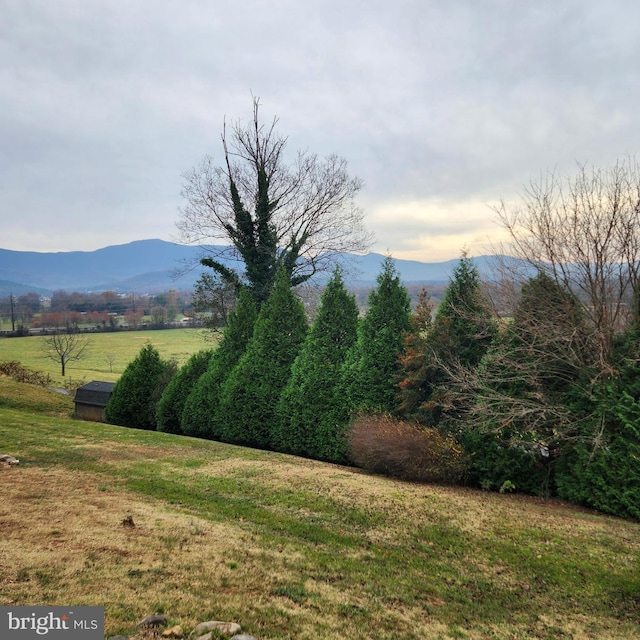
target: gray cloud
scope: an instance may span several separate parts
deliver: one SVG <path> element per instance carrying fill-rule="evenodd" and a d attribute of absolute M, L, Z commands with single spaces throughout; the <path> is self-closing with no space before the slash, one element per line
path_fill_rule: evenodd
<path fill-rule="evenodd" d="M 3 224 L 2 248 L 42 250 L 88 249 L 145 237 L 172 238 L 180 200 L 181 174 L 197 164 L 205 153 L 218 154 L 222 121 L 250 116 L 251 92 L 261 97 L 265 119 L 277 115 L 293 150 L 303 147 L 323 155 L 336 152 L 348 159 L 353 172 L 365 180 L 361 199 L 379 239 L 376 249 L 418 258 L 454 257 L 465 242 L 475 243 L 493 224 L 488 202 L 513 197 L 530 178 L 553 167 L 562 173 L 574 171 L 576 161 L 602 166 L 637 151 L 640 135 L 635 123 L 640 96 L 638 77 L 640 6 L 632 0 L 564 0 L 517 3 L 507 0 L 365 2 L 360 0 L 209 2 L 202 0 L 74 0 L 4 0 L 0 37 L 0 208 Z"/>

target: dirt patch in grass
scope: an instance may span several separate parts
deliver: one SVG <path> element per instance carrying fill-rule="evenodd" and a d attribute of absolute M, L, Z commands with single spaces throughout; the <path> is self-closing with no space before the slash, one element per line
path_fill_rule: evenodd
<path fill-rule="evenodd" d="M 181 591 L 180 599 L 191 599 L 192 619 L 180 619 L 181 624 L 196 624 L 201 619 L 197 612 L 202 610 L 203 594 L 213 595 L 218 589 L 220 579 L 231 570 L 227 566 L 238 554 L 240 548 L 251 549 L 251 544 L 241 527 L 209 522 L 192 516 L 169 511 L 158 501 L 137 499 L 134 495 L 105 486 L 103 477 L 56 468 L 12 468 L 1 470 L 2 496 L 0 503 L 0 598 L 1 604 L 102 605 L 108 609 L 111 629 L 128 627 L 155 610 L 172 608 L 166 596 L 174 585 L 189 585 L 190 592 Z M 123 520 L 131 515 L 135 527 L 123 525 Z"/>

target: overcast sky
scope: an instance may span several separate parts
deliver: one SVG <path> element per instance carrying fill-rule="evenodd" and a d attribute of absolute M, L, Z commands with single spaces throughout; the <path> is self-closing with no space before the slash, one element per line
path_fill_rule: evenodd
<path fill-rule="evenodd" d="M 359 197 L 368 229 L 376 235 L 375 251 L 428 262 L 458 257 L 463 247 L 480 256 L 501 233 L 490 204 L 517 200 L 525 184 L 550 170 L 572 175 L 580 162 L 603 168 L 640 150 L 640 3 L 634 0 L 385 0 L 0 0 L 0 248 L 39 251 L 89 250 L 151 237 L 176 241 L 182 174 L 198 164 L 206 153 L 220 159 L 222 121 L 251 118 L 252 94 L 260 97 L 264 119 L 276 116 L 292 150 L 305 149 L 323 156 L 335 153 L 348 160 L 350 172 L 365 182 Z"/>

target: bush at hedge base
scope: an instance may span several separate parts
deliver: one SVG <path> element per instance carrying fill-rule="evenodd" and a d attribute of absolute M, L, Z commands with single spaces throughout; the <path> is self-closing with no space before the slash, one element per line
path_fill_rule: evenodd
<path fill-rule="evenodd" d="M 372 472 L 387 475 L 400 479 L 436 483 L 456 484 L 464 480 L 467 470 L 467 458 L 454 439 L 443 435 L 433 428 L 423 427 L 418 424 L 399 420 L 387 414 L 362 414 L 353 421 L 349 431 L 348 444 L 350 459 L 355 465 Z"/>
<path fill-rule="evenodd" d="M 542 448 L 531 442 L 527 448 L 520 443 L 513 444 L 510 435 L 505 428 L 501 433 L 485 432 L 470 428 L 461 430 L 455 437 L 468 457 L 469 465 L 467 484 L 487 490 L 500 491 L 503 486 L 510 486 L 512 491 L 546 497 L 552 495 L 554 486 L 553 459 L 544 456 Z"/>

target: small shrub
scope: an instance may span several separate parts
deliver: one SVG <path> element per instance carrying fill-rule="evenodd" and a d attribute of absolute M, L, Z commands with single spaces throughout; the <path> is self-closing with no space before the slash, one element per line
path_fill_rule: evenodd
<path fill-rule="evenodd" d="M 502 493 L 509 493 L 515 491 L 517 487 L 516 486 L 513 482 L 509 480 L 505 480 L 500 487 L 499 492 Z"/>
<path fill-rule="evenodd" d="M 457 440 L 467 456 L 469 461 L 467 483 L 471 486 L 476 486 L 488 491 L 514 491 L 532 495 L 549 496 L 553 486 L 553 458 L 544 457 L 539 447 L 531 446 L 527 448 L 521 445 L 512 445 L 510 435 L 506 430 L 501 433 L 484 433 L 478 430 L 469 428 L 457 433 Z"/>
<path fill-rule="evenodd" d="M 383 474 L 402 479 L 429 482 L 454 483 L 460 482 L 465 477 L 467 465 L 466 457 L 453 438 L 444 436 L 434 429 L 422 427 L 416 424 L 398 420 L 386 414 L 372 415 L 365 414 L 358 417 L 350 427 L 348 445 L 351 460 L 358 466 L 373 472 Z"/>
<path fill-rule="evenodd" d="M 18 382 L 44 386 L 51 384 L 51 380 L 49 374 L 37 371 L 35 371 L 23 366 L 19 361 L 2 361 L 0 364 L 0 373 L 12 378 L 13 379 Z"/>

